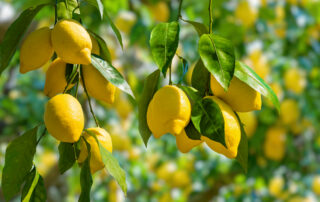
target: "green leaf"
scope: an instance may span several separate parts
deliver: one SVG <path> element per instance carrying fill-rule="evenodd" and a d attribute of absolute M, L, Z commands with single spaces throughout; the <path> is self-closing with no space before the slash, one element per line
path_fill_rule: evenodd
<path fill-rule="evenodd" d="M 138 105 L 139 125 L 139 131 L 142 138 L 146 147 L 149 139 L 151 135 L 151 131 L 150 130 L 147 123 L 147 110 L 150 102 L 153 96 L 157 90 L 157 86 L 159 81 L 160 72 L 161 71 L 157 70 L 152 73 L 145 79 L 143 91 Z"/>
<path fill-rule="evenodd" d="M 22 191 L 21 201 L 24 202 L 31 202 L 46 201 L 47 197 L 46 192 L 46 188 L 45 188 L 43 179 L 39 174 L 35 168 L 28 174 L 25 184 Z"/>
<path fill-rule="evenodd" d="M 190 139 L 197 140 L 201 140 L 201 135 L 197 130 L 191 120 L 185 128 L 185 131 L 187 135 Z"/>
<path fill-rule="evenodd" d="M 41 4 L 40 6 L 34 7 L 29 8 L 22 12 L 18 18 L 12 23 L 6 32 L 0 46 L 0 75 L 6 69 L 14 54 L 21 39 L 35 16 L 44 6 L 49 5 L 47 4 Z"/>
<path fill-rule="evenodd" d="M 101 19 L 103 19 L 103 15 L 104 7 L 101 1 L 102 0 L 84 0 L 86 1 L 90 4 L 94 6 L 98 9 L 100 13 Z"/>
<path fill-rule="evenodd" d="M 197 32 L 200 38 L 203 34 L 207 34 L 209 31 L 207 30 L 209 30 L 207 26 L 202 23 L 197 22 L 193 21 L 186 20 L 182 19 L 183 21 L 188 23 L 192 25 Z"/>
<path fill-rule="evenodd" d="M 166 75 L 167 69 L 168 69 L 175 54 L 178 46 L 179 38 L 179 30 L 180 30 L 178 22 L 174 21 L 175 22 L 167 23 L 160 23 L 154 27 L 151 33 L 150 40 L 150 46 L 152 55 L 158 67 L 165 77 Z"/>
<path fill-rule="evenodd" d="M 25 178 L 31 170 L 33 163 L 33 158 L 36 151 L 37 134 L 38 126 L 25 133 L 21 136 L 13 140 L 8 146 L 6 150 L 5 159 L 5 164 L 3 169 L 2 180 L 2 189 L 4 197 L 8 201 L 18 193 Z"/>
<path fill-rule="evenodd" d="M 178 82 L 179 85 L 182 81 L 189 68 L 189 66 L 188 62 L 184 57 L 177 55 L 177 56 L 181 61 L 182 65 L 181 66 L 181 72 L 179 76 L 180 78 Z"/>
<path fill-rule="evenodd" d="M 111 55 L 110 53 L 107 45 L 103 38 L 102 38 L 98 35 L 91 31 L 88 32 L 96 39 L 96 40 L 99 46 L 100 50 L 100 57 L 109 63 L 113 62 L 112 61 L 111 59 Z"/>
<path fill-rule="evenodd" d="M 279 112 L 280 110 L 280 104 L 278 99 L 276 95 L 269 85 L 260 77 L 249 67 L 245 64 L 237 60 L 236 64 L 235 73 L 234 73 L 236 77 L 247 84 L 252 88 L 260 93 L 271 101 L 274 105 Z"/>
<path fill-rule="evenodd" d="M 201 59 L 199 59 L 196 65 L 193 70 L 192 75 L 191 81 L 191 85 L 198 90 L 202 97 L 209 91 L 210 81 L 210 75 L 209 71 L 205 68 Z"/>
<path fill-rule="evenodd" d="M 86 159 L 82 165 L 80 174 L 80 178 L 81 192 L 79 199 L 79 202 L 86 202 L 90 201 L 90 192 L 93 182 L 91 173 L 90 168 L 91 149 L 90 145 L 86 140 L 84 137 L 83 139 L 85 142 L 87 147 L 88 155 Z"/>
<path fill-rule="evenodd" d="M 71 19 L 73 18 L 75 13 L 78 14 L 79 14 L 79 12 L 77 0 L 58 0 L 57 3 L 57 14 L 58 20 L 65 19 Z"/>
<path fill-rule="evenodd" d="M 115 33 L 118 40 L 120 44 L 122 49 L 123 49 L 122 37 L 119 30 L 118 29 L 114 24 L 110 17 L 109 16 L 106 10 L 105 11 L 104 13 L 108 21 L 109 22 L 112 29 L 114 33 Z"/>
<path fill-rule="evenodd" d="M 204 98 L 201 102 L 199 101 L 195 102 L 195 103 L 192 108 L 191 117 L 191 119 L 195 127 L 198 131 L 201 134 L 217 142 L 219 142 L 226 147 L 224 129 L 224 119 L 221 111 L 219 105 L 215 103 L 212 99 L 208 98 Z"/>
<path fill-rule="evenodd" d="M 92 60 L 92 65 L 110 82 L 121 90 L 132 96 L 134 99 L 134 95 L 129 85 L 123 77 L 118 71 L 118 70 L 109 63 L 102 59 L 94 55 L 91 56 Z"/>
<path fill-rule="evenodd" d="M 104 163 L 107 170 L 110 175 L 114 177 L 114 178 L 120 186 L 125 195 L 126 195 L 127 192 L 126 177 L 125 171 L 121 168 L 116 158 L 113 157 L 111 153 L 107 150 L 97 141 L 99 145 L 101 155 L 103 163 Z"/>
<path fill-rule="evenodd" d="M 198 50 L 204 65 L 208 70 L 216 79 L 225 90 L 226 92 L 228 89 L 228 87 L 233 76 L 235 67 L 235 57 L 234 48 L 231 42 L 224 38 L 214 34 L 205 34 L 200 37 Z"/>
<path fill-rule="evenodd" d="M 241 130 L 241 136 L 240 143 L 239 143 L 237 156 L 236 158 L 238 162 L 244 170 L 245 173 L 247 173 L 248 167 L 248 143 L 247 136 L 244 129 L 243 125 L 237 113 L 235 113 L 239 122 Z"/>
<path fill-rule="evenodd" d="M 74 147 L 72 143 L 68 143 L 62 142 L 59 145 L 58 150 L 59 148 L 59 163 L 58 161 L 59 170 L 60 174 L 62 174 L 68 170 L 72 167 L 76 160 L 75 151 Z"/>

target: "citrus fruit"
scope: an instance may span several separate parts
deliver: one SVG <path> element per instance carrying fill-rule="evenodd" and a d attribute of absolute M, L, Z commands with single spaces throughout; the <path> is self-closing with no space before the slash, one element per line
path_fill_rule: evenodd
<path fill-rule="evenodd" d="M 246 27 L 251 27 L 255 23 L 258 16 L 257 13 L 257 11 L 252 8 L 251 7 L 247 1 L 241 1 L 238 5 L 238 6 L 235 11 L 235 13 L 236 19 L 240 20 L 241 23 Z"/>
<path fill-rule="evenodd" d="M 315 176 L 312 183 L 312 189 L 315 194 L 320 195 L 320 174 L 319 176 Z"/>
<path fill-rule="evenodd" d="M 163 87 L 156 92 L 148 106 L 147 115 L 147 123 L 151 131 L 156 138 L 158 138 L 167 133 L 172 133 L 170 134 L 176 135 L 180 134 L 185 127 L 189 122 L 191 115 L 191 105 L 189 99 L 183 91 L 177 87 L 172 85 L 167 86 Z"/>
<path fill-rule="evenodd" d="M 29 34 L 23 42 L 20 51 L 20 71 L 21 73 L 25 73 L 35 69 L 39 68 L 48 62 L 52 56 L 54 51 L 51 42 L 51 31 L 49 27 L 43 27 Z"/>
<path fill-rule="evenodd" d="M 84 115 L 80 104 L 77 99 L 72 96 L 68 94 L 60 94 L 51 98 L 47 103 L 45 108 L 44 117 L 44 121 L 47 129 L 49 133 L 59 141 L 72 143 L 78 141 L 84 127 Z"/>
<path fill-rule="evenodd" d="M 275 177 L 271 179 L 269 183 L 269 192 L 272 196 L 279 197 L 281 194 L 284 186 L 284 182 L 285 183 L 283 178 L 281 177 Z"/>
<path fill-rule="evenodd" d="M 52 31 L 51 39 L 53 47 L 55 51 L 60 58 L 67 63 L 76 64 L 82 64 L 87 65 L 91 63 L 91 54 L 92 44 L 90 36 L 84 27 L 78 22 L 74 20 L 70 19 L 65 19 L 57 22 Z"/>
<path fill-rule="evenodd" d="M 188 137 L 184 129 L 180 134 L 176 136 L 176 143 L 178 148 L 180 152 L 185 153 L 189 152 L 191 149 L 200 144 L 204 141 L 202 140 L 195 140 Z"/>
<path fill-rule="evenodd" d="M 285 87 L 289 90 L 297 94 L 301 94 L 304 90 L 307 84 L 306 75 L 304 71 L 297 68 L 291 68 L 285 72 L 284 79 Z"/>
<path fill-rule="evenodd" d="M 201 137 L 212 150 L 225 156 L 229 158 L 234 158 L 237 156 L 238 148 L 240 142 L 241 136 L 241 132 L 240 125 L 237 118 L 235 114 L 232 110 L 229 105 L 228 105 L 218 98 L 213 96 L 210 96 L 206 98 L 208 98 L 212 99 L 219 106 L 223 116 L 224 122 L 225 142 L 227 147 L 226 147 L 220 143 L 210 139 L 209 138 L 205 136 L 201 136 Z"/>
<path fill-rule="evenodd" d="M 278 161 L 282 160 L 285 154 L 286 150 L 285 146 L 286 140 L 286 130 L 282 127 L 278 126 L 274 126 L 274 127 L 269 128 L 266 133 L 266 138 L 264 144 L 264 153 L 267 158 L 271 160 Z"/>
<path fill-rule="evenodd" d="M 97 127 L 95 128 L 88 128 L 84 134 L 83 136 L 87 142 L 90 146 L 90 151 L 91 155 L 90 160 L 90 167 L 91 173 L 94 173 L 104 168 L 104 163 L 103 163 L 101 155 L 99 146 L 96 140 L 97 137 L 97 139 L 101 145 L 102 146 L 107 150 L 112 153 L 112 142 L 111 137 L 107 131 L 102 128 Z M 80 153 L 79 155 L 78 162 L 81 163 L 85 161 L 88 155 L 87 145 L 83 139 L 81 139 Z M 88 134 L 88 132 L 90 133 L 92 134 Z M 93 135 L 95 135 L 96 139 Z"/>
<path fill-rule="evenodd" d="M 154 19 L 155 20 L 161 22 L 167 22 L 170 16 L 170 11 L 168 6 L 166 2 L 162 1 L 159 1 L 155 4 L 149 5 L 148 7 L 152 16 Z"/>
<path fill-rule="evenodd" d="M 280 105 L 280 118 L 282 122 L 283 123 L 287 125 L 294 124 L 297 122 L 300 116 L 300 110 L 297 102 L 293 99 L 285 99 Z"/>
<path fill-rule="evenodd" d="M 100 55 L 100 47 L 96 39 L 91 35 L 90 36 L 91 41 L 92 45 L 92 48 L 91 53 L 93 54 Z"/>
<path fill-rule="evenodd" d="M 256 116 L 254 113 L 255 112 L 246 112 L 244 113 L 238 113 L 239 116 L 241 121 L 244 125 L 244 129 L 246 133 L 246 134 L 249 138 L 252 137 L 256 130 L 258 123 Z"/>

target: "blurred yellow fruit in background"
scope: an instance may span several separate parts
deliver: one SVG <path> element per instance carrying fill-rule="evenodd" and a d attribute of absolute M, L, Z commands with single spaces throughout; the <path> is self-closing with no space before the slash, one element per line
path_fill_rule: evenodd
<path fill-rule="evenodd" d="M 80 64 L 89 65 L 91 62 L 91 54 L 92 44 L 90 36 L 86 30 L 78 21 L 70 19 L 65 20 L 61 20 L 57 22 L 52 31 L 51 38 L 52 44 L 55 51 L 60 58 L 67 63 L 76 64 Z"/>
<path fill-rule="evenodd" d="M 96 99 L 107 103 L 112 104 L 114 101 L 114 99 L 116 87 L 105 78 L 96 68 L 91 65 L 84 65 L 82 68 L 83 74 L 83 78 L 82 82 L 84 82 L 87 90 L 90 95 Z"/>
<path fill-rule="evenodd" d="M 37 164 L 37 170 L 41 176 L 45 177 L 48 173 L 53 167 L 53 166 L 57 164 L 58 158 L 56 154 L 54 152 L 50 151 L 43 151 L 45 152 L 40 155 L 39 162 Z"/>
<path fill-rule="evenodd" d="M 267 58 L 262 54 L 261 50 L 258 50 L 258 49 L 251 52 L 248 59 L 249 59 L 248 64 L 262 79 L 266 80 L 266 79 L 270 72 L 270 67 L 267 61 Z"/>
<path fill-rule="evenodd" d="M 289 90 L 295 93 L 300 94 L 303 92 L 307 84 L 306 75 L 306 74 L 303 70 L 296 68 L 290 68 L 285 72 L 284 79 L 285 87 Z"/>
<path fill-rule="evenodd" d="M 281 177 L 275 177 L 271 179 L 269 183 L 269 192 L 272 196 L 279 197 L 281 195 L 285 182 L 283 178 Z"/>
<path fill-rule="evenodd" d="M 271 160 L 278 161 L 282 160 L 285 154 L 286 150 L 286 129 L 282 127 L 277 126 L 273 126 L 275 127 L 272 127 L 267 130 L 264 145 L 264 153 L 267 158 Z"/>
<path fill-rule="evenodd" d="M 238 113 L 239 116 L 241 121 L 244 125 L 244 129 L 248 137 L 248 138 L 253 137 L 251 136 L 255 133 L 257 126 L 258 122 L 257 121 L 256 114 L 255 116 L 254 112 L 247 112 L 245 113 Z"/>
<path fill-rule="evenodd" d="M 155 138 L 158 138 L 167 133 L 170 133 L 174 135 L 179 135 L 185 127 L 189 122 L 191 115 L 191 105 L 189 100 L 185 93 L 181 89 L 176 86 L 171 85 L 167 85 L 158 90 L 154 95 L 152 99 L 149 104 L 147 112 L 147 122 L 149 127 Z"/>
<path fill-rule="evenodd" d="M 136 16 L 134 12 L 128 11 L 120 11 L 115 20 L 115 24 L 117 28 L 126 34 L 130 34 L 130 32 L 133 26 L 136 22 Z"/>
<path fill-rule="evenodd" d="M 170 15 L 170 11 L 168 6 L 166 2 L 162 1 L 159 1 L 155 4 L 148 5 L 150 12 L 155 21 L 163 22 L 167 22 L 169 19 Z"/>
<path fill-rule="evenodd" d="M 257 11 L 253 8 L 250 6 L 248 1 L 241 1 L 238 5 L 235 11 L 235 15 L 238 20 L 246 27 L 250 27 L 254 25 L 257 19 L 258 15 Z"/>
<path fill-rule="evenodd" d="M 45 108 L 44 117 L 44 121 L 47 129 L 49 133 L 59 141 L 73 143 L 78 141 L 84 127 L 84 115 L 80 104 L 77 99 L 72 96 L 68 94 L 59 94 L 50 99 L 47 103 Z"/>
<path fill-rule="evenodd" d="M 204 141 L 202 140 L 194 140 L 188 137 L 184 129 L 182 132 L 182 133 L 176 136 L 176 144 L 180 152 L 185 153 L 189 152 L 191 149 L 200 144 Z"/>
<path fill-rule="evenodd" d="M 112 142 L 111 138 L 109 134 L 105 129 L 97 127 L 98 128 L 88 128 L 87 131 L 89 131 L 85 132 L 83 136 L 85 139 L 89 144 L 91 148 L 90 153 L 91 153 L 90 162 L 90 169 L 91 173 L 94 173 L 104 168 L 105 166 L 102 160 L 102 159 L 99 146 L 94 136 L 91 135 L 95 135 L 97 139 L 101 145 L 102 146 L 111 153 L 112 151 Z M 83 139 L 81 139 L 80 146 L 80 152 L 78 160 L 79 163 L 83 163 L 86 159 L 88 155 L 87 145 Z M 93 134 L 88 134 L 88 132 L 89 132 Z"/>
<path fill-rule="evenodd" d="M 313 178 L 312 186 L 312 190 L 315 194 L 320 195 L 320 175 L 318 175 Z"/>
<path fill-rule="evenodd" d="M 297 122 L 300 116 L 300 110 L 298 104 L 295 100 L 291 99 L 285 99 L 280 105 L 280 116 L 282 123 L 286 124 L 287 125 L 293 124 Z"/>
<path fill-rule="evenodd" d="M 111 133 L 112 140 L 113 144 L 113 149 L 119 151 L 129 151 L 131 148 L 131 143 L 129 137 L 125 135 L 113 133 Z"/>
<path fill-rule="evenodd" d="M 219 105 L 221 111 L 223 116 L 224 122 L 225 141 L 227 148 L 220 143 L 212 140 L 207 137 L 203 136 L 201 137 L 212 150 L 225 156 L 229 158 L 235 158 L 237 155 L 238 150 L 238 146 L 240 142 L 241 136 L 241 132 L 239 123 L 237 118 L 235 114 L 232 110 L 229 105 L 228 105 L 218 98 L 213 96 L 209 96 L 211 97 L 205 97 L 212 99 L 215 103 Z"/>
<path fill-rule="evenodd" d="M 46 77 L 44 89 L 44 94 L 49 97 L 52 97 L 58 94 L 63 92 L 67 85 L 66 74 L 66 72 L 67 64 L 59 58 L 56 58 L 50 65 L 46 73 Z M 67 90 L 71 89 L 74 85 L 75 84 L 70 83 L 67 89 Z"/>
<path fill-rule="evenodd" d="M 234 111 L 241 112 L 246 112 L 254 110 L 260 110 L 261 108 L 261 95 L 251 87 L 234 76 L 231 81 L 227 93 L 212 75 L 211 74 L 210 85 L 211 89 L 214 95 L 218 97 L 227 103 Z"/>
<path fill-rule="evenodd" d="M 51 31 L 49 27 L 43 27 L 30 33 L 23 42 L 20 51 L 20 73 L 25 73 L 39 68 L 44 65 L 49 61 L 52 56 L 54 52 L 51 42 Z"/>
<path fill-rule="evenodd" d="M 166 162 L 164 163 L 156 170 L 156 174 L 158 178 L 165 181 L 166 182 L 170 182 L 172 179 L 172 177 L 174 173 L 177 169 L 176 165 L 175 163 L 170 161 L 171 162 Z"/>
<path fill-rule="evenodd" d="M 189 176 L 191 174 L 189 174 L 184 170 L 178 170 L 174 172 L 170 183 L 172 187 L 176 187 L 180 188 L 185 187 L 191 184 L 191 180 Z"/>

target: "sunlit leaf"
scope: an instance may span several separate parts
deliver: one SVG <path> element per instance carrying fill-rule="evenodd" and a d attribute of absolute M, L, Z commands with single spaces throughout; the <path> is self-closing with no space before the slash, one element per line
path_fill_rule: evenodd
<path fill-rule="evenodd" d="M 183 21 L 188 23 L 192 25 L 197 32 L 199 36 L 203 36 L 201 35 L 206 34 L 210 31 L 207 30 L 209 30 L 207 26 L 202 23 L 197 22 L 188 20 L 182 19 Z"/>
<path fill-rule="evenodd" d="M 119 30 L 118 29 L 114 24 L 110 17 L 109 16 L 107 10 L 106 12 L 106 9 L 104 13 L 106 17 L 108 22 L 109 22 L 112 29 L 116 35 L 117 38 L 120 44 L 122 49 L 123 49 L 123 46 L 122 37 Z"/>
<path fill-rule="evenodd" d="M 46 190 L 43 179 L 39 173 L 37 171 L 35 167 L 28 175 L 22 191 L 21 200 L 23 202 L 33 202 L 46 201 L 47 197 L 46 192 Z"/>
<path fill-rule="evenodd" d="M 87 142 L 85 138 L 83 138 L 84 141 L 86 145 L 88 153 L 88 155 L 86 159 L 83 163 L 81 168 L 80 177 L 81 193 L 79 198 L 79 202 L 86 202 L 90 201 L 90 193 L 93 181 L 92 178 L 90 167 L 91 149 L 91 147 L 89 143 Z"/>
<path fill-rule="evenodd" d="M 58 0 L 57 3 L 57 14 L 58 20 L 65 19 L 71 19 L 73 18 L 75 13 L 78 14 L 79 14 L 79 10 L 77 10 L 78 6 L 77 0 Z"/>
<path fill-rule="evenodd" d="M 210 72 L 205 68 L 201 59 L 199 59 L 194 68 L 192 73 L 191 84 L 194 88 L 196 88 L 201 95 L 202 98 L 205 94 L 205 93 L 209 91 L 210 79 Z"/>
<path fill-rule="evenodd" d="M 60 174 L 62 174 L 68 170 L 72 167 L 76 160 L 74 147 L 72 143 L 68 143 L 62 142 L 59 145 L 58 150 L 59 148 L 59 164 L 58 162 L 59 170 Z"/>
<path fill-rule="evenodd" d="M 102 0 L 84 0 L 86 1 L 90 4 L 96 7 L 99 11 L 101 18 L 102 19 L 103 19 L 104 9 L 104 7 L 101 1 Z"/>
<path fill-rule="evenodd" d="M 243 125 L 237 113 L 236 115 L 238 120 L 240 124 L 241 132 L 241 137 L 240 142 L 238 148 L 237 156 L 236 158 L 239 163 L 244 170 L 245 173 L 247 173 L 248 167 L 248 143 L 247 136 L 244 129 Z"/>
<path fill-rule="evenodd" d="M 107 45 L 103 38 L 91 31 L 88 32 L 96 39 L 96 40 L 99 46 L 100 50 L 100 57 L 109 63 L 113 62 L 112 61 L 111 59 L 111 55 L 110 53 Z"/>

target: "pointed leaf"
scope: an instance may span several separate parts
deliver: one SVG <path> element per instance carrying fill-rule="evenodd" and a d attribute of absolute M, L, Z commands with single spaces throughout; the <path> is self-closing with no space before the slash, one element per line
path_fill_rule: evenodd
<path fill-rule="evenodd" d="M 19 192 L 22 184 L 25 178 L 29 173 L 32 167 L 33 163 L 33 158 L 36 151 L 37 133 L 38 127 L 35 127 L 12 141 L 8 146 L 6 150 L 5 159 L 5 164 L 3 169 L 2 180 L 2 189 L 4 197 L 8 201 Z"/>
<path fill-rule="evenodd" d="M 83 139 L 87 147 L 88 155 L 86 159 L 82 165 L 80 174 L 80 178 L 81 192 L 79 199 L 79 202 L 86 202 L 90 201 L 90 193 L 93 181 L 92 178 L 90 167 L 91 149 L 90 145 L 86 140 L 84 137 Z"/>
<path fill-rule="evenodd" d="M 234 73 L 235 65 L 235 56 L 234 49 L 232 43 L 228 40 L 224 38 L 214 34 L 205 34 L 200 37 L 198 50 L 204 65 L 208 70 L 216 79 L 225 90 L 227 91 L 229 85 Z"/>
<path fill-rule="evenodd" d="M 188 23 L 192 25 L 197 32 L 199 36 L 199 37 L 203 35 L 203 34 L 207 34 L 209 31 L 207 30 L 209 30 L 207 26 L 202 23 L 197 22 L 188 20 L 182 19 L 183 21 Z"/>
<path fill-rule="evenodd" d="M 26 182 L 23 188 L 22 192 L 21 201 L 24 202 L 31 202 L 46 201 L 47 197 L 46 192 L 46 188 L 45 188 L 43 179 L 39 174 L 35 168 L 29 173 L 29 174 L 27 177 Z"/>
<path fill-rule="evenodd" d="M 195 67 L 194 68 L 192 73 L 191 84 L 194 88 L 196 88 L 201 95 L 202 98 L 209 90 L 210 82 L 210 72 L 205 68 L 201 59 L 199 59 Z"/>
<path fill-rule="evenodd" d="M 68 143 L 62 142 L 59 145 L 58 150 L 59 148 L 59 164 L 58 162 L 59 170 L 60 174 L 62 174 L 68 170 L 72 167 L 76 160 L 75 152 L 74 147 L 72 143 Z"/>
<path fill-rule="evenodd" d="M 79 10 L 77 10 L 78 6 L 77 0 L 58 0 L 57 3 L 57 14 L 58 20 L 65 19 L 71 19 L 73 18 L 75 13 L 78 14 L 79 14 Z"/>
<path fill-rule="evenodd" d="M 94 55 L 91 56 L 92 60 L 92 64 L 102 75 L 104 77 L 110 82 L 121 90 L 132 96 L 134 99 L 134 95 L 129 85 L 123 77 L 118 71 L 118 70 L 109 63 L 102 59 Z"/>
<path fill-rule="evenodd" d="M 108 22 L 109 22 L 112 29 L 114 33 L 115 33 L 118 40 L 120 44 L 122 49 L 123 49 L 122 37 L 119 30 L 118 29 L 114 24 L 110 17 L 109 16 L 107 10 L 106 12 L 106 9 L 104 13 L 106 17 Z"/>
<path fill-rule="evenodd" d="M 0 46 L 0 75 L 6 69 L 14 54 L 21 39 L 25 33 L 36 14 L 45 6 L 50 4 L 41 4 L 40 6 L 34 7 L 29 8 L 22 12 L 18 18 L 12 23 L 6 32 Z"/>
<path fill-rule="evenodd" d="M 99 11 L 101 18 L 102 19 L 103 19 L 103 15 L 104 7 L 101 1 L 102 0 L 84 0 L 86 1 L 90 4 L 96 7 Z"/>
<path fill-rule="evenodd" d="M 176 22 L 166 23 L 160 23 L 154 27 L 151 33 L 150 40 L 150 46 L 152 55 L 158 67 L 165 77 L 166 75 L 167 69 L 168 69 L 175 54 L 178 46 L 179 36 L 179 23 L 175 21 Z"/>
<path fill-rule="evenodd" d="M 181 83 L 189 68 L 189 66 L 188 62 L 184 57 L 177 55 L 177 56 L 180 60 L 182 64 L 181 67 L 181 72 L 179 77 L 181 78 L 179 79 L 178 84 L 179 84 Z"/>
<path fill-rule="evenodd" d="M 237 60 L 236 64 L 235 73 L 234 73 L 237 78 L 244 82 L 270 100 L 274 105 L 279 112 L 280 109 L 280 104 L 278 99 L 274 92 L 268 84 L 260 77 L 249 67 L 245 64 Z"/>
<path fill-rule="evenodd" d="M 110 175 L 114 177 L 114 178 L 120 186 L 125 195 L 126 195 L 127 192 L 126 177 L 125 171 L 121 168 L 116 158 L 112 156 L 112 154 L 107 150 L 98 142 L 103 163 L 104 163 L 107 170 Z"/>
<path fill-rule="evenodd" d="M 248 143 L 247 136 L 244 129 L 243 125 L 237 113 L 236 114 L 236 115 L 240 124 L 241 132 L 241 136 L 240 143 L 239 143 L 237 156 L 236 158 L 238 162 L 244 170 L 245 173 L 247 173 L 248 167 Z"/>
<path fill-rule="evenodd" d="M 100 37 L 100 36 L 89 30 L 89 32 L 96 40 L 99 46 L 100 50 L 100 57 L 109 63 L 112 63 L 111 56 L 111 54 L 110 53 L 107 45 L 103 38 Z"/>
<path fill-rule="evenodd" d="M 143 91 L 139 102 L 138 107 L 139 113 L 138 111 L 139 119 L 139 131 L 142 138 L 146 147 L 149 139 L 151 135 L 151 132 L 148 126 L 147 121 L 147 110 L 150 102 L 153 96 L 157 90 L 157 86 L 159 81 L 160 72 L 161 71 L 157 70 L 152 73 L 145 79 Z"/>
<path fill-rule="evenodd" d="M 186 125 L 185 131 L 188 137 L 193 140 L 201 140 L 201 135 L 197 130 L 194 125 L 192 121 L 190 121 L 187 126 Z"/>

